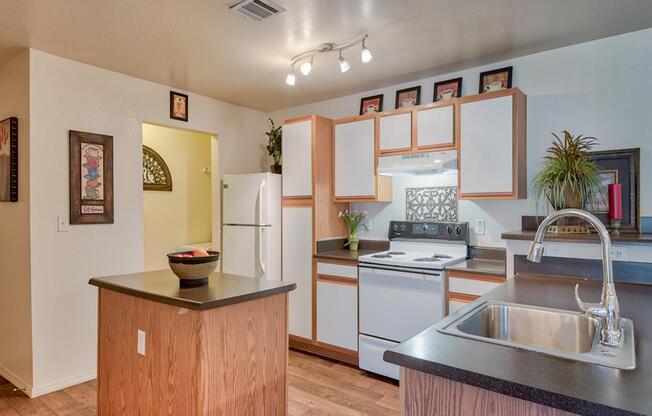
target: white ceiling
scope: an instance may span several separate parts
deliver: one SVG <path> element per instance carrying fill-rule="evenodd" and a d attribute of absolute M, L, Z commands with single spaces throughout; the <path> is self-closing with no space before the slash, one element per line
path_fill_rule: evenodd
<path fill-rule="evenodd" d="M 288 11 L 261 22 L 253 22 L 228 10 L 236 0 L 1 0 L 0 5 L 0 66 L 27 46 L 68 58 L 234 103 L 268 111 L 377 88 L 493 61 L 646 28 L 652 27 L 652 0 L 275 0 Z M 297 86 L 289 87 L 284 82 L 291 57 L 326 41 L 346 41 L 366 31 L 370 34 L 367 44 L 375 59 L 364 66 L 359 62 L 359 48 L 346 53 L 353 67 L 345 74 L 339 74 L 336 54 L 316 58 L 312 73 L 305 79 L 297 70 Z M 550 65 L 565 65 L 561 61 Z"/>

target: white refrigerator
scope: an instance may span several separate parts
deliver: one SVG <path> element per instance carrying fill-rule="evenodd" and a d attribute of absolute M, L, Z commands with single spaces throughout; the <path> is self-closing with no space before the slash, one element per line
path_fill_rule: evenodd
<path fill-rule="evenodd" d="M 256 174 L 225 175 L 223 179 L 222 200 L 222 273 L 262 278 L 281 281 L 281 175 L 268 173 L 258 173 Z"/>

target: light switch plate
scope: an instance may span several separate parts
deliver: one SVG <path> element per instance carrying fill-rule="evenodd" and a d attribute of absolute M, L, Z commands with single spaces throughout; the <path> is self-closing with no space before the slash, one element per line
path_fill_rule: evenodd
<path fill-rule="evenodd" d="M 475 225 L 475 233 L 479 235 L 484 235 L 485 233 L 485 221 L 481 219 L 480 220 L 476 220 Z"/>
<path fill-rule="evenodd" d="M 612 246 L 611 252 L 612 256 L 612 260 L 617 261 L 627 261 L 628 259 L 627 251 L 627 247 L 621 246 Z"/>
<path fill-rule="evenodd" d="M 58 232 L 65 232 L 69 231 L 69 224 L 68 217 L 66 216 L 58 216 L 57 219 L 57 228 Z"/>
<path fill-rule="evenodd" d="M 146 333 L 143 331 L 139 329 L 137 332 L 137 350 L 138 354 L 145 356 L 146 354 Z"/>

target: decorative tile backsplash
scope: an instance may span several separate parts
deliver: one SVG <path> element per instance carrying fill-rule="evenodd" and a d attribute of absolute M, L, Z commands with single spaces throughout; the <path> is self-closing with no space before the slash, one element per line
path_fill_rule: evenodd
<path fill-rule="evenodd" d="M 406 220 L 411 221 L 447 221 L 454 222 L 458 221 L 457 194 L 457 187 L 452 186 L 450 187 L 442 187 L 406 188 Z"/>

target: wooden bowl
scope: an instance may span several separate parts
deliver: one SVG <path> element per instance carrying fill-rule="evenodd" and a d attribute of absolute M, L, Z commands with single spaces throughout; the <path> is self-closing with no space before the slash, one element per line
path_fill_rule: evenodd
<path fill-rule="evenodd" d="M 215 271 L 217 267 L 220 253 L 216 251 L 208 251 L 209 256 L 199 257 L 179 257 L 178 254 L 192 254 L 191 250 L 185 252 L 171 253 L 167 255 L 169 261 L 169 265 L 174 274 L 184 283 L 191 285 L 199 285 L 207 283 L 209 275 Z"/>

